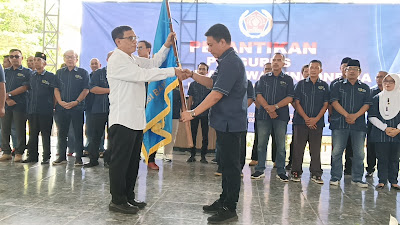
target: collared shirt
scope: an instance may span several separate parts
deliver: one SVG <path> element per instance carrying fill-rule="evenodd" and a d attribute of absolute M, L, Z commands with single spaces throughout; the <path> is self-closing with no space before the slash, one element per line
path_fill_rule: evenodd
<path fill-rule="evenodd" d="M 172 118 L 175 119 L 180 119 L 181 105 L 181 100 L 180 93 L 179 89 L 175 88 L 172 93 L 173 93 L 173 97 L 172 108 L 173 112 L 172 113 Z"/>
<path fill-rule="evenodd" d="M 339 81 L 344 80 L 343 76 L 335 79 L 331 82 L 329 88 L 330 86 L 330 90 L 332 90 L 334 84 Z"/>
<path fill-rule="evenodd" d="M 315 84 L 311 81 L 309 77 L 298 82 L 295 86 L 294 93 L 295 91 L 294 99 L 299 100 L 301 106 L 308 117 L 316 117 L 319 113 L 323 107 L 324 103 L 329 102 L 329 87 L 327 83 L 323 81 L 318 78 Z M 304 118 L 295 110 L 293 118 L 293 124 L 305 124 Z M 324 121 L 324 116 L 322 116 L 320 120 L 317 122 L 317 126 L 320 128 L 325 126 Z"/>
<path fill-rule="evenodd" d="M 0 65 L 0 82 L 5 82 L 5 76 L 4 71 L 1 64 Z"/>
<path fill-rule="evenodd" d="M 385 124 L 387 124 L 387 127 L 397 128 L 400 123 L 400 113 L 398 114 L 393 118 L 389 120 L 384 120 L 379 111 L 379 95 L 375 95 L 372 101 L 373 103 L 368 112 L 368 117 L 375 117 Z M 400 142 L 400 135 L 393 137 L 388 136 L 385 132 L 373 125 L 370 126 L 372 126 L 370 136 L 369 134 L 368 141 L 371 142 Z"/>
<path fill-rule="evenodd" d="M 349 114 L 353 114 L 358 112 L 364 105 L 371 105 L 372 103 L 369 86 L 358 80 L 353 86 L 346 78 L 335 83 L 332 88 L 331 91 L 330 103 L 337 101 Z M 351 125 L 346 122 L 345 117 L 336 111 L 333 106 L 332 114 L 330 122 L 330 130 L 339 129 L 348 129 L 362 131 L 366 132 L 367 130 L 365 118 L 365 114 L 361 116 L 356 119 L 355 124 L 351 124 Z"/>
<path fill-rule="evenodd" d="M 109 94 L 93 94 L 92 92 L 93 96 L 92 103 L 90 107 L 91 107 L 91 113 L 109 113 Z M 93 87 L 109 88 L 109 86 L 107 78 L 107 67 L 106 67 L 99 69 L 94 72 L 90 80 L 90 89 L 95 88 Z"/>
<path fill-rule="evenodd" d="M 5 68 L 6 92 L 9 92 L 14 90 L 22 86 L 29 85 L 29 80 L 32 74 L 32 70 L 31 69 L 20 66 L 20 67 L 14 70 L 13 66 L 6 69 Z M 29 93 L 25 92 L 18 95 L 12 96 L 11 95 L 11 99 L 15 101 L 17 104 L 13 106 L 10 107 L 6 105 L 5 109 L 8 110 L 14 110 L 20 112 L 27 112 L 28 94 Z"/>
<path fill-rule="evenodd" d="M 40 74 L 35 71 L 34 75 L 30 77 L 29 86 L 29 101 L 28 114 L 52 114 L 54 106 L 54 89 L 57 85 L 56 78 L 54 74 L 45 70 Z"/>
<path fill-rule="evenodd" d="M 208 89 L 204 86 L 195 81 L 191 83 L 190 84 L 188 94 L 190 96 L 192 96 L 192 109 L 196 108 L 207 96 L 211 91 L 212 90 Z M 199 115 L 197 115 L 197 117 L 208 116 L 209 110 L 207 110 L 205 111 Z"/>
<path fill-rule="evenodd" d="M 94 102 L 95 94 L 90 92 L 90 90 L 89 92 L 85 98 L 85 112 L 87 113 L 91 113 L 92 111 L 92 107 Z M 89 91 L 92 87 L 90 87 L 90 83 L 92 79 L 94 73 L 99 70 L 99 69 L 95 71 L 92 71 L 89 75 Z"/>
<path fill-rule="evenodd" d="M 380 93 L 381 91 L 378 86 L 379 85 L 376 85 L 370 88 L 372 89 L 370 90 L 371 94 L 371 98 L 372 98 L 376 95 Z M 367 141 L 369 142 L 371 141 L 370 138 L 371 131 L 373 126 L 369 120 L 367 120 Z M 369 112 L 368 110 L 368 114 L 369 116 Z"/>
<path fill-rule="evenodd" d="M 218 131 L 225 132 L 240 132 L 247 131 L 247 79 L 244 64 L 233 48 L 228 48 L 217 60 L 218 65 L 214 73 L 211 78 L 213 79 L 213 91 L 220 92 L 224 96 L 215 105 L 211 107 L 209 114 L 209 121 L 211 127 Z"/>
<path fill-rule="evenodd" d="M 281 72 L 277 77 L 271 72 L 261 76 L 256 90 L 256 95 L 261 94 L 266 101 L 270 105 L 274 105 L 278 103 L 282 100 L 287 97 L 294 97 L 294 90 L 293 79 L 288 75 Z M 289 109 L 288 105 L 280 108 L 275 111 L 278 115 L 276 119 L 288 122 L 290 118 L 289 115 Z M 269 115 L 261 105 L 256 116 L 258 119 L 269 120 L 271 119 Z"/>
<path fill-rule="evenodd" d="M 158 53 L 151 59 L 142 58 L 127 54 L 117 48 L 109 59 L 107 69 L 107 78 L 109 83 L 110 91 L 109 97 L 110 105 L 109 123 L 110 127 L 115 124 L 122 125 L 130 129 L 137 130 L 142 130 L 146 127 L 145 106 L 146 97 L 145 88 L 145 82 L 156 81 L 175 76 L 174 68 L 159 68 L 167 57 L 170 49 L 163 46 Z"/>
<path fill-rule="evenodd" d="M 380 93 L 381 91 L 378 86 L 379 85 L 373 85 L 375 86 L 371 87 L 370 93 L 371 91 L 371 98 L 372 98 L 376 95 Z"/>
<path fill-rule="evenodd" d="M 247 93 L 247 97 L 248 99 L 252 99 L 254 102 L 255 98 L 255 93 L 252 82 L 249 80 L 248 79 Z"/>
<path fill-rule="evenodd" d="M 57 83 L 58 81 L 57 88 L 59 89 L 62 101 L 69 102 L 76 101 L 81 93 L 85 89 L 89 89 L 89 77 L 88 73 L 85 69 L 76 67 L 70 71 L 69 71 L 68 67 L 60 68 L 56 73 Z M 83 100 L 75 107 L 69 110 L 76 110 L 83 111 L 85 107 L 85 100 Z M 56 107 L 56 111 L 61 110 L 68 110 L 57 104 Z"/>

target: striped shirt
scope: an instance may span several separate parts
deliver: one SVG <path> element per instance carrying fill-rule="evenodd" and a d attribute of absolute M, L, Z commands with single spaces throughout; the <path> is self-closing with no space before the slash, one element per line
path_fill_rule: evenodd
<path fill-rule="evenodd" d="M 6 91 L 6 92 L 10 92 L 22 86 L 29 85 L 29 81 L 31 76 L 33 72 L 31 69 L 20 66 L 20 67 L 14 70 L 14 68 L 12 67 L 5 69 Z M 27 112 L 28 100 L 28 94 L 29 93 L 25 92 L 18 95 L 13 96 L 9 97 L 17 103 L 17 104 L 13 106 L 10 107 L 6 105 L 5 109 L 8 110 L 13 110 L 26 113 Z"/>
<path fill-rule="evenodd" d="M 91 107 L 91 113 L 109 113 L 109 95 L 108 93 L 106 94 L 93 94 L 93 101 Z M 90 89 L 95 88 L 93 87 L 109 88 L 109 86 L 107 78 L 107 67 L 105 67 L 94 71 L 89 84 Z"/>
<path fill-rule="evenodd" d="M 54 107 L 54 89 L 57 85 L 56 78 L 54 74 L 45 70 L 40 74 L 35 71 L 34 75 L 30 77 L 29 88 L 29 99 L 28 114 L 52 114 Z"/>
<path fill-rule="evenodd" d="M 191 109 L 195 109 L 207 96 L 211 91 L 212 90 L 208 89 L 204 86 L 195 81 L 191 83 L 190 84 L 188 91 L 188 95 L 191 96 L 192 96 L 192 104 Z M 197 117 L 208 116 L 209 110 L 207 110 L 205 111 L 199 115 L 197 115 Z"/>
<path fill-rule="evenodd" d="M 346 78 L 335 83 L 332 88 L 331 91 L 330 103 L 337 101 L 349 114 L 353 114 L 358 112 L 364 105 L 371 105 L 372 103 L 369 86 L 358 80 L 353 86 Z M 365 114 L 361 116 L 356 119 L 355 124 L 348 124 L 345 119 L 345 117 L 336 111 L 333 106 L 332 114 L 330 122 L 330 130 L 339 129 L 348 129 L 362 131 L 367 132 L 366 122 L 365 119 Z"/>

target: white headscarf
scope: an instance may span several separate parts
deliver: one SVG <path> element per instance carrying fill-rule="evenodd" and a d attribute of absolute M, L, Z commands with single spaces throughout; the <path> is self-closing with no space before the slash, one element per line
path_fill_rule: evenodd
<path fill-rule="evenodd" d="M 383 86 L 383 91 L 379 93 L 379 111 L 384 120 L 389 120 L 395 117 L 400 111 L 400 78 L 398 74 L 389 74 L 385 76 L 384 80 L 389 76 L 394 79 L 395 83 L 395 88 L 391 91 L 387 91 Z"/>

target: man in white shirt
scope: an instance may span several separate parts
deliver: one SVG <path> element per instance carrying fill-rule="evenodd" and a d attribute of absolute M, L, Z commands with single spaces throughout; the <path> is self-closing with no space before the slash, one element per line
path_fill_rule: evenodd
<path fill-rule="evenodd" d="M 141 146 L 142 146 L 143 130 L 146 126 L 145 111 L 145 82 L 161 80 L 177 75 L 181 79 L 187 78 L 186 74 L 181 70 L 177 68 L 159 68 L 167 56 L 176 34 L 170 33 L 167 40 L 164 45 L 156 55 L 151 59 L 147 59 L 134 56 L 131 54 L 136 50 L 138 38 L 130 26 L 119 26 L 112 31 L 112 37 L 117 47 L 108 62 L 107 73 L 110 90 L 109 99 L 110 103 L 109 126 L 109 136 L 111 144 L 111 157 L 109 173 L 110 179 L 110 191 L 112 199 L 109 205 L 109 210 L 129 214 L 136 214 L 139 208 L 144 208 L 147 203 L 135 201 L 134 189 L 138 172 Z"/>

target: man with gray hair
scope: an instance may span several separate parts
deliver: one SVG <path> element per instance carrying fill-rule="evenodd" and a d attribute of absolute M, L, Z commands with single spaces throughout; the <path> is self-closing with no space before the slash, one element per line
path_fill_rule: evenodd
<path fill-rule="evenodd" d="M 84 117 L 83 113 L 85 104 L 85 98 L 89 91 L 89 77 L 88 72 L 84 69 L 76 66 L 78 59 L 77 53 L 72 50 L 69 50 L 64 53 L 64 61 L 67 66 L 56 71 L 57 86 L 54 90 L 54 93 L 57 104 L 56 105 L 55 118 L 58 129 L 58 152 L 59 156 L 53 163 L 53 165 L 65 164 L 67 162 L 66 158 L 67 138 L 69 128 L 71 120 L 75 137 L 75 166 L 83 166 L 82 158 L 81 160 L 83 149 L 83 129 Z"/>

